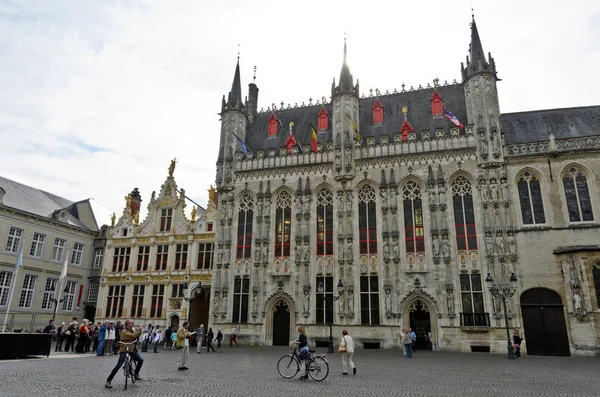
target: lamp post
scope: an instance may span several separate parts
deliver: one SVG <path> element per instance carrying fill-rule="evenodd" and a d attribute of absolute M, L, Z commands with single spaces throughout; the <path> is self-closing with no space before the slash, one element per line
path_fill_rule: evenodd
<path fill-rule="evenodd" d="M 187 320 L 189 324 L 191 313 L 191 304 L 195 298 L 195 296 L 192 296 L 192 292 L 197 289 L 203 290 L 202 289 L 202 283 L 200 282 L 196 285 L 191 288 L 190 290 L 190 294 L 191 295 L 187 296 L 188 285 L 187 282 L 184 282 L 182 290 L 180 292 L 180 297 L 184 299 L 188 304 L 188 316 Z"/>
<path fill-rule="evenodd" d="M 59 299 L 53 296 L 49 299 L 49 300 L 54 303 L 54 307 L 52 319 L 56 320 L 57 307 L 59 303 L 63 302 L 65 298 Z M 69 288 L 67 285 L 63 291 L 65 294 L 69 292 Z M 53 292 L 56 292 L 56 288 L 54 288 Z"/>
<path fill-rule="evenodd" d="M 514 286 L 517 282 L 517 278 L 514 273 L 511 273 L 510 278 L 506 279 L 506 272 L 504 270 L 499 284 L 497 286 L 489 272 L 485 280 L 488 284 L 491 293 L 494 297 L 502 299 L 507 337 L 507 341 L 508 359 L 514 359 L 513 345 L 512 345 L 509 331 L 507 311 L 506 300 L 511 298 L 515 294 L 516 290 Z"/>
<path fill-rule="evenodd" d="M 332 306 L 331 315 L 331 319 L 329 322 L 329 340 L 328 353 L 334 353 L 334 346 L 332 333 L 333 313 L 333 308 Z M 339 300 L 343 295 L 344 293 L 344 287 L 343 283 L 340 278 L 337 285 L 338 294 L 339 295 L 335 297 L 331 296 L 332 302 Z"/>

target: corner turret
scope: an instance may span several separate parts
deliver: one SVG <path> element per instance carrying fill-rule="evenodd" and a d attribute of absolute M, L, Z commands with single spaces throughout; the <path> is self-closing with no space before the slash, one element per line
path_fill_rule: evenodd
<path fill-rule="evenodd" d="M 485 55 L 479 35 L 474 16 L 472 16 L 471 31 L 471 41 L 469 50 L 469 54 L 466 59 L 466 68 L 461 62 L 461 69 L 463 82 L 467 80 L 471 76 L 482 73 L 491 74 L 497 79 L 495 63 L 494 59 L 491 57 L 491 53 L 488 53 L 488 59 L 486 60 Z"/>

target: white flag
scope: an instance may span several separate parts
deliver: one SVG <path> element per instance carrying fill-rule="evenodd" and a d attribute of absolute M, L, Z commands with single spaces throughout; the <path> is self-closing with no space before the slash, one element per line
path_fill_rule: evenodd
<path fill-rule="evenodd" d="M 63 280 L 67 275 L 67 269 L 68 263 L 69 251 L 67 250 L 64 261 L 62 270 L 59 278 L 59 282 Z"/>

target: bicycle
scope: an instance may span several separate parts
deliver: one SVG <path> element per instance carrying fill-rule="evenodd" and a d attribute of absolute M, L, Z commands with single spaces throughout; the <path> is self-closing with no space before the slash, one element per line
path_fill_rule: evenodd
<path fill-rule="evenodd" d="M 314 354 L 316 350 L 309 350 L 310 355 L 306 360 L 306 372 L 314 381 L 322 381 L 328 376 L 329 370 L 329 366 L 328 362 L 325 358 L 325 354 L 318 355 Z M 289 354 L 282 356 L 277 363 L 277 369 L 279 374 L 286 379 L 294 378 L 300 370 L 300 359 L 296 351 L 296 347 L 294 347 Z"/>
<path fill-rule="evenodd" d="M 125 356 L 125 360 L 123 364 L 123 368 L 125 380 L 124 390 L 127 390 L 128 379 L 131 379 L 131 383 L 135 383 L 135 373 L 136 365 L 135 361 L 131 359 L 131 355 L 127 347 L 127 355 Z M 135 345 L 136 341 L 126 343 L 119 341 L 118 344 L 129 345 Z"/>

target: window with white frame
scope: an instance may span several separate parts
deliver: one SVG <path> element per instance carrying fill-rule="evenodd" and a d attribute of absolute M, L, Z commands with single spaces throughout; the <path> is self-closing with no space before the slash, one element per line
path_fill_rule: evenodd
<path fill-rule="evenodd" d="M 98 281 L 91 281 L 89 285 L 88 292 L 88 297 L 87 301 L 91 303 L 96 302 L 98 297 L 99 289 L 99 285 Z"/>
<path fill-rule="evenodd" d="M 13 274 L 9 272 L 4 271 L 0 271 L 0 307 L 6 306 L 8 301 L 11 283 Z"/>
<path fill-rule="evenodd" d="M 96 268 L 101 268 L 103 264 L 103 262 L 104 248 L 96 248 L 95 251 L 94 258 L 94 262 L 93 267 Z"/>
<path fill-rule="evenodd" d="M 77 285 L 77 283 L 73 281 L 68 281 L 66 285 L 67 285 L 65 289 L 64 295 L 64 299 L 62 309 L 64 311 L 71 311 L 73 310 L 75 294 L 75 290 Z"/>
<path fill-rule="evenodd" d="M 39 258 L 42 256 L 44 244 L 46 236 L 42 234 L 38 233 L 34 233 L 32 239 L 32 241 L 29 255 L 33 257 L 35 257 Z"/>
<path fill-rule="evenodd" d="M 175 270 L 185 270 L 187 266 L 187 264 L 188 244 L 176 244 Z"/>
<path fill-rule="evenodd" d="M 20 245 L 22 240 L 24 231 L 21 229 L 12 226 L 9 230 L 6 247 L 6 251 L 15 253 L 19 252 Z"/>
<path fill-rule="evenodd" d="M 62 262 L 64 253 L 65 252 L 66 240 L 58 238 L 55 238 L 52 255 L 52 259 L 53 261 Z"/>
<path fill-rule="evenodd" d="M 28 274 L 26 274 L 24 278 L 23 285 L 19 302 L 19 308 L 27 308 L 27 309 L 31 308 L 32 303 L 35 289 L 36 279 L 37 281 L 37 276 Z"/>
<path fill-rule="evenodd" d="M 162 209 L 161 211 L 160 226 L 160 230 L 161 232 L 170 231 L 171 229 L 172 217 L 173 213 L 173 209 Z"/>
<path fill-rule="evenodd" d="M 53 278 L 47 278 L 45 286 L 43 299 L 42 304 L 42 310 L 50 310 L 54 308 L 54 304 L 52 300 L 55 296 L 57 285 L 57 279 Z"/>
<path fill-rule="evenodd" d="M 198 248 L 199 246 L 198 253 L 198 264 L 197 269 L 212 269 L 213 263 L 213 257 L 214 247 L 213 243 L 199 243 Z"/>
<path fill-rule="evenodd" d="M 80 266 L 81 265 L 84 247 L 84 245 L 80 243 L 74 243 L 73 246 L 73 250 L 71 260 L 71 264 L 76 266 Z"/>

